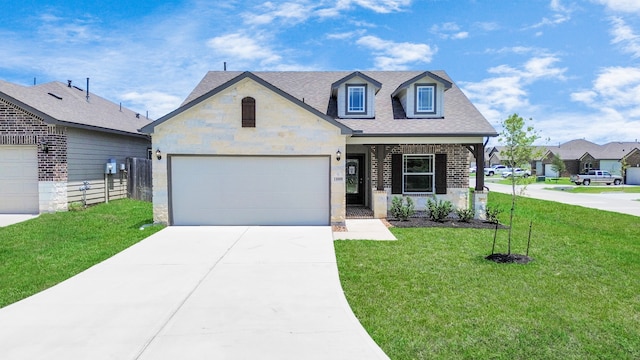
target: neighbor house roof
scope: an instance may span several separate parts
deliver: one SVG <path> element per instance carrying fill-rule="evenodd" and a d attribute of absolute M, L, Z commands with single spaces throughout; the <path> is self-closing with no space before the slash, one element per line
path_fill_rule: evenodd
<path fill-rule="evenodd" d="M 46 123 L 113 133 L 124 133 L 139 136 L 146 136 L 137 130 L 152 121 L 143 116 L 94 94 L 90 92 L 88 100 L 86 91 L 78 87 L 58 82 L 52 82 L 31 86 L 23 86 L 0 80 L 0 98 L 24 109 L 43 119 Z"/>
<path fill-rule="evenodd" d="M 359 73 L 375 81 L 381 85 L 375 101 L 375 119 L 354 119 L 338 118 L 335 98 L 332 98 L 332 86 L 355 73 L 351 71 L 312 71 L 290 72 L 251 72 L 257 77 L 285 93 L 353 130 L 353 136 L 497 136 L 496 131 L 455 84 L 444 71 L 433 71 L 425 73 L 424 71 L 363 71 Z M 436 119 L 407 119 L 398 100 L 391 95 L 409 80 L 426 75 L 442 79 L 445 87 L 451 86 L 444 96 L 444 117 Z M 212 71 L 207 73 L 201 81 L 183 103 L 183 107 L 242 74 L 241 72 L 223 71 Z"/>

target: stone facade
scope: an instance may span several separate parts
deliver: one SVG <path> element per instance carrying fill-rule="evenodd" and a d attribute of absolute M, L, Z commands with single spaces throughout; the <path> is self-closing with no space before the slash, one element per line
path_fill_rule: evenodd
<path fill-rule="evenodd" d="M 337 161 L 334 154 L 339 150 L 346 155 L 345 135 L 342 135 L 339 128 L 249 78 L 245 78 L 196 105 L 155 126 L 152 138 L 153 149 L 160 149 L 163 154 L 161 161 L 154 158 L 153 178 L 154 222 L 169 223 L 169 187 L 168 158 L 172 155 L 182 154 L 195 155 L 321 155 L 331 157 L 330 178 L 330 199 L 331 209 L 330 220 L 332 224 L 344 224 L 346 209 L 344 174 L 344 159 Z M 255 98 L 256 127 L 243 129 L 241 119 L 241 100 L 246 97 Z"/>

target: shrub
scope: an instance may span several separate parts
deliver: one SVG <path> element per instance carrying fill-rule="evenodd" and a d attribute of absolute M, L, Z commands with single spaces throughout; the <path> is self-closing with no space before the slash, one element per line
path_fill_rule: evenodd
<path fill-rule="evenodd" d="M 469 209 L 460 208 L 455 210 L 458 217 L 461 222 L 469 222 L 473 219 L 475 215 L 475 211 L 473 209 L 469 208 Z"/>
<path fill-rule="evenodd" d="M 399 219 L 403 221 L 407 221 L 409 217 L 415 214 L 415 205 L 413 201 L 410 197 L 401 197 L 395 196 L 392 200 L 392 205 L 390 211 L 393 217 Z"/>
<path fill-rule="evenodd" d="M 501 212 L 502 214 L 502 209 L 488 205 L 485 210 L 485 213 L 487 221 L 491 223 L 499 223 L 499 221 L 498 217 Z"/>
<path fill-rule="evenodd" d="M 86 209 L 82 203 L 83 202 L 73 202 L 69 204 L 68 205 L 68 211 L 81 211 Z"/>
<path fill-rule="evenodd" d="M 449 201 L 445 201 L 441 200 L 435 201 L 428 199 L 428 205 L 430 220 L 438 222 L 443 222 L 446 218 L 453 210 L 453 204 Z"/>

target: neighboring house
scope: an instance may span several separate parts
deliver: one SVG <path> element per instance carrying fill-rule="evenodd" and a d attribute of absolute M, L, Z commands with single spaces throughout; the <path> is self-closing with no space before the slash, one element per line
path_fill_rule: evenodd
<path fill-rule="evenodd" d="M 635 166 L 640 163 L 640 144 L 637 142 L 611 142 L 603 145 L 599 145 L 583 139 L 576 139 L 554 146 L 549 146 L 543 147 L 544 151 L 544 156 L 540 159 L 533 161 L 532 167 L 536 170 L 537 175 L 541 175 L 553 177 L 561 176 L 565 177 L 574 174 L 583 173 L 591 169 L 600 169 L 605 170 L 617 175 L 622 175 L 622 166 L 623 160 L 629 166 Z M 558 154 L 565 164 L 566 169 L 564 173 L 560 174 L 556 174 L 553 170 L 552 165 L 553 158 Z"/>
<path fill-rule="evenodd" d="M 347 205 L 372 208 L 376 217 L 385 217 L 393 196 L 411 196 L 422 209 L 429 197 L 451 200 L 456 206 L 466 208 L 469 203 L 467 153 L 471 151 L 484 163 L 484 138 L 498 135 L 494 129 L 443 71 L 357 71 L 346 72 L 209 72 L 178 109 L 142 128 L 144 132 L 152 135 L 153 151 L 159 155 L 153 167 L 154 221 L 176 225 L 315 225 L 344 224 Z M 481 175 L 477 177 L 476 207 L 484 209 L 487 194 L 483 192 L 484 180 Z"/>
<path fill-rule="evenodd" d="M 0 81 L 0 213 L 34 213 L 67 210 L 68 204 L 82 199 L 81 187 L 84 181 L 91 182 L 86 203 L 93 203 L 126 196 L 126 178 L 119 170 L 127 157 L 138 157 L 147 158 L 150 147 L 150 136 L 138 133 L 139 128 L 149 123 L 148 119 L 69 83 L 52 82 L 28 87 Z M 110 159 L 115 159 L 115 174 L 105 175 L 106 165 Z"/>

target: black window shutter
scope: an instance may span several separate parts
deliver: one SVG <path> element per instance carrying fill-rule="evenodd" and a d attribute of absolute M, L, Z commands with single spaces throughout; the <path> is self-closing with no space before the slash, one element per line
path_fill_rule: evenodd
<path fill-rule="evenodd" d="M 403 194 L 402 188 L 403 166 L 403 154 L 391 154 L 391 158 L 392 162 L 391 167 L 391 194 Z M 382 171 L 383 167 L 379 161 L 378 167 L 378 171 Z"/>
<path fill-rule="evenodd" d="M 447 154 L 435 154 L 435 180 L 436 194 L 447 194 Z"/>

